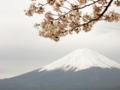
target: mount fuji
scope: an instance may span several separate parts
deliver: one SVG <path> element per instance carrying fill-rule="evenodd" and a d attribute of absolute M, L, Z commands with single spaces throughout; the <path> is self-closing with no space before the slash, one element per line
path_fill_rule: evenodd
<path fill-rule="evenodd" d="M 4 79 L 0 80 L 0 90 L 120 90 L 120 64 L 116 62 L 111 60 L 100 54 L 95 51 L 94 51 L 90 49 L 86 48 L 84 49 L 80 49 L 76 50 L 60 59 L 41 68 L 18 76 L 12 78 Z"/>
<path fill-rule="evenodd" d="M 90 49 L 86 48 L 85 49 L 81 49 L 75 50 L 75 51 L 60 59 L 50 64 L 45 66 L 41 69 L 39 70 L 42 71 L 47 70 L 47 71 L 51 70 L 60 69 L 65 70 L 63 71 L 74 70 L 75 72 L 81 70 L 82 70 L 93 67 L 108 68 L 119 68 L 120 70 L 120 64 L 117 63 L 111 60 L 96 52 Z"/>

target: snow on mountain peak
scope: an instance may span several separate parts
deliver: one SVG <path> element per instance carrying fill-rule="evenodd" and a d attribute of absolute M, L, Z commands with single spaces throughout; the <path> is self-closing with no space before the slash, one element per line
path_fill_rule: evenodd
<path fill-rule="evenodd" d="M 120 64 L 116 63 L 116 62 L 111 60 L 96 52 L 90 49 L 86 48 L 82 49 L 78 49 L 69 54 L 58 60 L 53 62 L 54 63 L 51 63 L 45 66 L 38 71 L 48 70 L 47 71 L 51 70 L 60 69 L 61 69 L 65 71 L 70 70 L 78 71 L 81 70 L 93 67 L 109 68 L 119 68 L 120 70 Z"/>

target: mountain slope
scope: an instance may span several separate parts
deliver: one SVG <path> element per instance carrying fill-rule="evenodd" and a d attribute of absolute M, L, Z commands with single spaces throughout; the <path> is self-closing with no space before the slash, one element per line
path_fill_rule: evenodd
<path fill-rule="evenodd" d="M 70 71 L 64 71 L 60 69 L 55 70 L 51 71 L 44 71 L 38 72 L 38 70 L 18 76 L 13 78 L 7 79 L 0 81 L 0 90 L 120 90 L 120 70 L 115 68 L 109 69 L 111 68 L 106 68 L 92 67 L 94 68 L 89 68 L 84 70 L 76 71 L 78 72 Z"/>

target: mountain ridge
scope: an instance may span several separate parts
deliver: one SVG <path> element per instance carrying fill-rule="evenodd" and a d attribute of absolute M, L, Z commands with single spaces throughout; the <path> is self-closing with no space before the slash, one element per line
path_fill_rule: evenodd
<path fill-rule="evenodd" d="M 38 72 L 38 70 L 33 71 L 19 76 L 3 80 L 0 80 L 0 90 L 120 90 L 120 69 L 112 68 L 113 69 L 107 68 L 105 68 L 103 69 L 99 67 L 92 67 L 94 68 L 90 68 L 83 70 L 82 70 L 75 72 L 70 70 L 68 71 L 64 71 L 60 69 L 56 69 L 56 70 Z"/>

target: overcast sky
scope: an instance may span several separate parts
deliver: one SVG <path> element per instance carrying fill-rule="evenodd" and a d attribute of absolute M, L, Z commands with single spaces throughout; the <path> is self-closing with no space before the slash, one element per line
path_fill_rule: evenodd
<path fill-rule="evenodd" d="M 29 17 L 25 16 L 23 10 L 27 8 L 29 4 L 29 0 L 4 0 L 0 1 L 0 79 L 7 78 L 22 74 L 42 67 L 43 66 L 64 56 L 77 49 L 81 48 L 88 48 L 92 49 L 105 56 L 119 63 L 120 63 L 120 22 L 115 23 L 102 22 L 98 22 L 98 23 L 94 25 L 93 29 L 89 32 L 86 33 L 82 31 L 78 34 L 69 35 L 65 37 L 61 38 L 59 42 L 55 42 L 52 40 L 41 37 L 38 34 L 38 32 L 33 26 L 35 22 L 40 22 L 41 18 L 36 15 L 34 16 L 36 17 Z"/>

